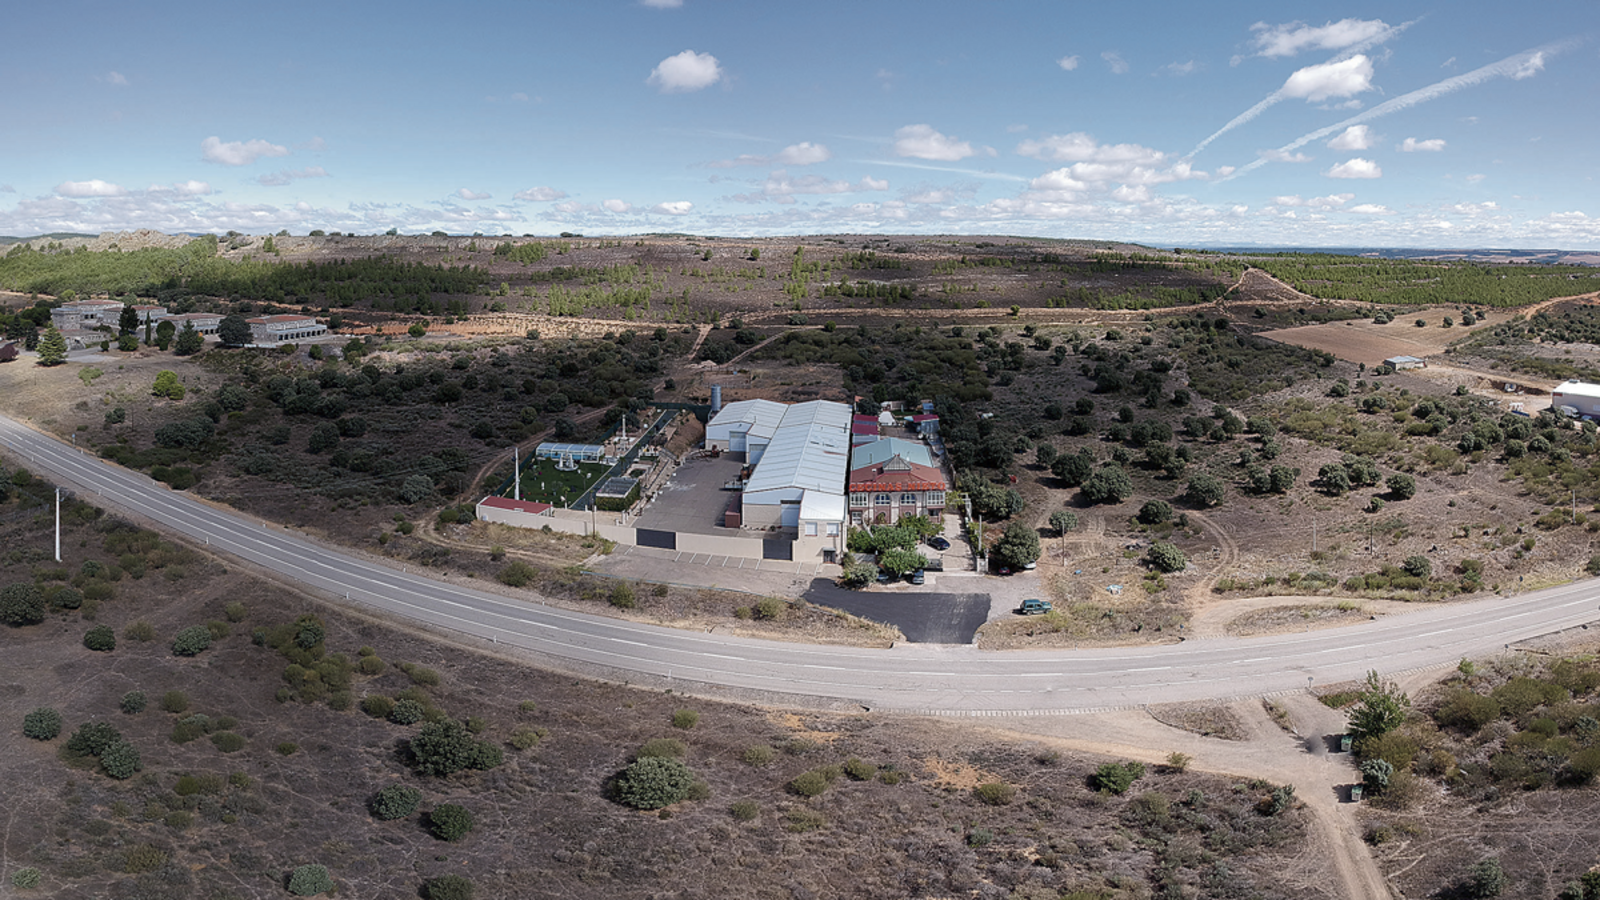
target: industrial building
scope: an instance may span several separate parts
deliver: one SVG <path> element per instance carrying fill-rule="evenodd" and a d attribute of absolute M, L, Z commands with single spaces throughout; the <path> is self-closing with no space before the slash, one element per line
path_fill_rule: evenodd
<path fill-rule="evenodd" d="M 706 447 L 746 454 L 746 461 L 754 467 L 740 497 L 740 520 L 743 528 L 793 530 L 795 537 L 794 559 L 820 556 L 829 560 L 842 552 L 846 515 L 844 491 L 851 444 L 852 413 L 848 404 L 826 401 L 812 401 L 790 405 L 759 399 L 728 403 L 707 424 Z"/>
<path fill-rule="evenodd" d="M 1558 411 L 1572 410 L 1571 415 L 1595 417 L 1600 416 L 1600 385 L 1576 381 L 1566 381 L 1551 391 L 1551 406 Z"/>
<path fill-rule="evenodd" d="M 247 319 L 251 332 L 252 342 L 258 345 L 318 337 L 327 333 L 327 327 L 317 322 L 313 317 L 298 315 L 272 315 Z"/>

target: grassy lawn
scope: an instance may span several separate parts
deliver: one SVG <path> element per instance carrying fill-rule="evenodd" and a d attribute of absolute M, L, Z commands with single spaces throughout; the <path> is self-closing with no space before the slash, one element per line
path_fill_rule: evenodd
<path fill-rule="evenodd" d="M 551 503 L 556 506 L 562 506 L 580 496 L 609 469 L 607 465 L 580 463 L 577 471 L 558 471 L 554 460 L 540 460 L 522 470 L 522 500 Z"/>

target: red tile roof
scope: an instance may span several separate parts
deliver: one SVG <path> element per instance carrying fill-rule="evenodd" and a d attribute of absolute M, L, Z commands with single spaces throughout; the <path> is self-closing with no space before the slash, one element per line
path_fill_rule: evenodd
<path fill-rule="evenodd" d="M 940 469 L 907 462 L 908 469 L 888 469 L 882 464 L 852 470 L 848 480 L 850 492 L 869 492 L 877 490 L 912 491 L 939 491 L 948 490 L 948 486 Z"/>
<path fill-rule="evenodd" d="M 502 509 L 517 511 L 535 515 L 545 513 L 553 508 L 551 504 L 539 502 L 523 501 L 503 497 L 489 496 L 481 500 L 481 505 Z"/>

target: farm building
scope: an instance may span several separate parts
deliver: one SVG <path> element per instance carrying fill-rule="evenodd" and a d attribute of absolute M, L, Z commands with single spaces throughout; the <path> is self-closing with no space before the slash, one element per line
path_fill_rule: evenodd
<path fill-rule="evenodd" d="M 1600 385 L 1576 381 L 1566 381 L 1551 391 L 1551 407 L 1560 411 L 1563 407 L 1571 408 L 1577 415 L 1594 417 L 1600 415 Z"/>
<path fill-rule="evenodd" d="M 851 409 L 845 404 L 826 401 L 811 401 L 787 406 L 775 404 L 783 413 L 762 447 L 741 499 L 741 520 L 744 527 L 796 529 L 795 559 L 841 549 L 845 517 L 845 486 L 850 445 Z M 737 404 L 731 404 L 723 410 L 725 414 Z"/>
<path fill-rule="evenodd" d="M 518 500 L 490 495 L 477 504 L 476 515 L 479 520 L 528 528 L 539 528 L 543 523 L 539 519 L 547 519 L 551 518 L 553 508 L 550 504 Z"/>
<path fill-rule="evenodd" d="M 537 445 L 534 458 L 557 460 L 570 459 L 575 462 L 601 462 L 605 455 L 605 449 L 602 445 L 544 442 Z"/>
<path fill-rule="evenodd" d="M 905 516 L 916 515 L 942 516 L 949 486 L 942 469 L 935 465 L 928 447 L 920 443 L 893 438 L 887 438 L 868 445 L 857 447 L 852 451 L 848 488 L 850 521 L 854 525 L 893 523 Z"/>
<path fill-rule="evenodd" d="M 1427 367 L 1426 360 L 1408 355 L 1400 355 L 1385 359 L 1384 364 L 1397 371 Z"/>
<path fill-rule="evenodd" d="M 187 313 L 183 314 L 157 316 L 157 321 L 170 321 L 178 331 L 182 331 L 186 324 L 192 324 L 194 329 L 202 335 L 217 334 L 223 315 L 214 313 Z"/>
<path fill-rule="evenodd" d="M 256 344 L 270 344 L 293 340 L 297 340 L 320 336 L 327 333 L 327 327 L 316 322 L 313 317 L 298 315 L 272 315 L 246 319 L 250 327 L 252 340 Z"/>
<path fill-rule="evenodd" d="M 115 327 L 118 323 L 124 303 L 107 300 L 89 300 L 65 303 L 51 310 L 52 325 L 59 330 L 66 331 L 80 329 L 92 329 L 100 325 L 105 324 Z"/>
<path fill-rule="evenodd" d="M 754 399 L 731 402 L 725 405 L 707 424 L 705 443 L 706 449 L 718 449 L 728 452 L 747 454 L 747 463 L 756 464 L 772 439 L 788 408 L 785 404 L 763 399 Z"/>

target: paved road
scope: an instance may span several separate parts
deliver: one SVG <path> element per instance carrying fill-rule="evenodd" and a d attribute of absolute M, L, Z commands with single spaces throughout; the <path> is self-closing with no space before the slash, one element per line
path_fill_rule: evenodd
<path fill-rule="evenodd" d="M 65 445 L 8 418 L 0 417 L 0 439 L 32 469 L 144 515 L 171 530 L 315 588 L 388 614 L 572 661 L 656 677 L 795 696 L 855 702 L 872 708 L 947 714 L 1057 713 L 1165 702 L 1257 695 L 1361 677 L 1369 668 L 1389 673 L 1455 662 L 1460 657 L 1493 652 L 1510 642 L 1600 619 L 1596 581 L 1505 599 L 1435 606 L 1354 627 L 1258 639 L 1197 640 L 1172 645 L 1059 652 L 985 652 L 969 646 L 904 645 L 887 650 L 801 645 L 672 630 L 556 609 L 427 578 L 329 547 L 205 503 Z"/>
<path fill-rule="evenodd" d="M 970 644 L 981 626 L 987 621 L 992 603 L 990 595 L 983 593 L 958 593 L 926 590 L 856 591 L 840 588 L 827 578 L 814 579 L 802 597 L 809 602 L 842 610 L 873 621 L 897 626 L 909 643 Z"/>

